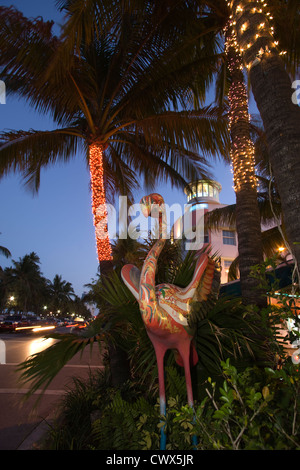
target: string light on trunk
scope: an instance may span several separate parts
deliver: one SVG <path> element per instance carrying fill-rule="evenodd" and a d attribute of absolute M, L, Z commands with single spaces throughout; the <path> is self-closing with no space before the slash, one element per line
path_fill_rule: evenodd
<path fill-rule="evenodd" d="M 257 178 L 255 174 L 255 148 L 249 134 L 249 121 L 250 119 L 247 92 L 242 73 L 243 67 L 242 57 L 237 43 L 237 39 L 234 31 L 230 24 L 224 30 L 226 39 L 225 44 L 225 50 L 228 63 L 228 67 L 232 77 L 233 77 L 229 92 L 229 101 L 230 105 L 229 118 L 229 129 L 232 141 L 231 146 L 231 161 L 233 169 L 234 189 L 238 193 L 246 184 L 256 190 L 257 184 Z"/>
<path fill-rule="evenodd" d="M 104 261 L 112 260 L 112 252 L 108 232 L 108 227 L 105 192 L 104 183 L 103 154 L 103 144 L 94 143 L 89 146 L 89 155 L 90 171 L 92 195 L 92 208 L 96 237 L 96 243 L 98 258 L 99 262 Z"/>
<path fill-rule="evenodd" d="M 285 55 L 288 51 L 279 50 L 279 42 L 274 39 L 274 27 L 272 23 L 273 18 L 272 13 L 269 9 L 268 3 L 264 0 L 257 0 L 256 6 L 252 6 L 254 2 L 249 2 L 233 0 L 226 0 L 227 5 L 231 9 L 232 13 L 230 17 L 230 26 L 234 26 L 236 34 L 239 31 L 241 41 L 239 41 L 240 45 L 239 49 L 243 56 L 244 63 L 248 70 L 259 63 L 265 55 L 274 53 L 275 52 L 281 55 Z"/>

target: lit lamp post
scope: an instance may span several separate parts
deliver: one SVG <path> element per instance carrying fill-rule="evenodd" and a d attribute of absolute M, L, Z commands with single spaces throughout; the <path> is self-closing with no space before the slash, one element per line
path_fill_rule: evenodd
<path fill-rule="evenodd" d="M 8 299 L 7 304 L 7 308 L 9 311 L 15 307 L 16 305 L 15 297 L 12 294 Z"/>

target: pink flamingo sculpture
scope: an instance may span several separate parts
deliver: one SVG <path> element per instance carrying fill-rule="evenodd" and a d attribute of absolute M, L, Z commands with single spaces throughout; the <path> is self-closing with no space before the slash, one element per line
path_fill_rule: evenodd
<path fill-rule="evenodd" d="M 146 330 L 155 350 L 158 368 L 160 403 L 160 412 L 162 416 L 166 416 L 166 404 L 164 374 L 164 356 L 168 348 L 177 351 L 176 362 L 184 367 L 188 402 L 193 408 L 193 396 L 190 369 L 190 365 L 195 365 L 199 358 L 192 342 L 194 333 L 188 324 L 187 318 L 189 311 L 189 304 L 197 292 L 197 297 L 205 301 L 211 289 L 214 272 L 214 261 L 205 253 L 200 256 L 196 265 L 192 280 L 185 289 L 171 284 L 165 284 L 155 285 L 155 275 L 158 258 L 166 242 L 166 216 L 163 197 L 158 194 L 154 193 L 142 198 L 140 203 L 142 211 L 145 216 L 155 217 L 159 219 L 159 238 L 149 252 L 144 262 L 141 273 L 134 265 L 124 265 L 121 274 L 124 282 L 137 299 Z M 166 435 L 162 427 L 160 448 L 164 451 L 166 444 Z M 202 286 L 199 291 L 200 281 Z"/>

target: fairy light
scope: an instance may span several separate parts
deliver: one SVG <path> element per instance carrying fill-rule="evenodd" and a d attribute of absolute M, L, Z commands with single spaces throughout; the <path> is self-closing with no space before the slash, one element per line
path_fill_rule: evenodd
<path fill-rule="evenodd" d="M 255 152 L 254 145 L 249 134 L 249 122 L 250 118 L 249 111 L 247 90 L 242 76 L 243 64 L 242 57 L 239 49 L 236 36 L 229 23 L 225 29 L 225 50 L 230 74 L 236 78 L 232 80 L 229 92 L 229 101 L 230 105 L 229 118 L 229 129 L 231 136 L 231 150 L 230 154 L 232 167 L 234 186 L 235 193 L 239 191 L 246 185 L 252 187 L 253 189 L 257 187 L 257 179 L 255 173 Z M 241 74 L 237 80 L 237 73 Z M 238 130 L 242 128 L 242 133 Z M 244 132 L 245 128 L 248 131 Z"/>
<path fill-rule="evenodd" d="M 240 23 L 243 22 L 239 29 L 241 37 L 239 42 L 241 46 L 239 50 L 243 57 L 244 62 L 248 70 L 249 70 L 260 62 L 264 56 L 271 54 L 275 52 L 280 54 L 281 56 L 285 55 L 288 51 L 279 51 L 279 42 L 274 39 L 274 27 L 272 23 L 273 18 L 272 13 L 269 9 L 268 4 L 265 0 L 256 0 L 256 6 L 253 6 L 254 2 L 250 2 L 231 0 L 226 0 L 227 5 L 231 9 L 232 13 L 230 17 L 230 25 L 237 28 Z M 245 15 L 246 13 L 248 22 L 243 21 Z M 249 34 L 251 34 L 252 38 L 249 42 Z M 248 34 L 248 29 L 252 30 Z M 246 41 L 245 37 L 248 37 L 248 41 Z"/>
<path fill-rule="evenodd" d="M 224 31 L 226 39 L 225 46 L 229 69 L 231 73 L 244 69 L 244 64 L 248 71 L 266 56 L 275 52 L 284 55 L 286 51 L 279 52 L 279 42 L 274 40 L 274 28 L 271 22 L 273 16 L 269 10 L 267 0 L 260 0 L 248 2 L 241 0 L 225 0 L 231 12 L 229 21 Z M 229 93 L 230 110 L 229 115 L 229 127 L 232 142 L 231 149 L 231 161 L 235 192 L 239 191 L 245 184 L 254 188 L 257 188 L 257 178 L 255 174 L 255 152 L 254 145 L 248 132 L 239 135 L 238 126 L 243 122 L 249 125 L 249 117 L 248 96 L 243 77 L 239 80 L 233 80 Z M 229 27 L 231 34 L 226 34 Z M 236 39 L 239 31 L 239 40 Z"/>
<path fill-rule="evenodd" d="M 246 22 L 244 23 L 243 24 L 241 28 L 241 32 L 243 32 L 247 29 L 248 23 Z"/>
<path fill-rule="evenodd" d="M 108 234 L 107 217 L 106 203 L 104 183 L 103 156 L 103 146 L 96 143 L 90 145 L 89 150 L 90 171 L 92 194 L 92 210 L 94 219 L 94 223 L 96 235 L 96 241 L 98 257 L 99 262 L 113 259 L 112 258 L 112 254 L 110 242 Z"/>

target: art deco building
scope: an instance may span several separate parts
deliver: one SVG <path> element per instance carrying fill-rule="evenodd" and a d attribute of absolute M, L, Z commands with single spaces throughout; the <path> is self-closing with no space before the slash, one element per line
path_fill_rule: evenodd
<path fill-rule="evenodd" d="M 220 194 L 222 187 L 218 182 L 214 181 L 199 180 L 191 183 L 184 189 L 187 196 L 187 203 L 185 207 L 185 215 L 175 222 L 172 232 L 174 239 L 182 238 L 183 234 L 185 238 L 192 239 L 193 235 L 197 231 L 202 233 L 200 244 L 210 244 L 212 248 L 212 253 L 216 253 L 219 257 L 221 262 L 221 283 L 228 283 L 228 270 L 233 260 L 238 256 L 237 237 L 235 227 L 225 226 L 221 226 L 214 230 L 209 230 L 205 227 L 204 220 L 204 214 L 218 208 L 226 206 L 220 202 Z"/>

